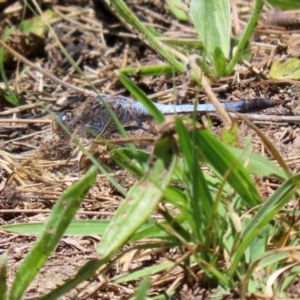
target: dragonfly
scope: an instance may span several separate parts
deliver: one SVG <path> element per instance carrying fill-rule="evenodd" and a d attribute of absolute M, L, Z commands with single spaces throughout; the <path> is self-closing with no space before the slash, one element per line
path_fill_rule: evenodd
<path fill-rule="evenodd" d="M 130 97 L 105 95 L 100 98 L 96 98 L 90 99 L 86 101 L 81 105 L 72 111 L 66 110 L 58 114 L 57 118 L 58 122 L 55 122 L 55 131 L 61 135 L 65 132 L 58 123 L 63 123 L 72 133 L 76 129 L 78 136 L 86 136 L 88 132 L 105 137 L 109 136 L 113 132 L 117 132 L 117 127 L 112 119 L 110 114 L 103 103 L 105 102 L 113 111 L 123 126 L 125 130 L 129 130 L 144 129 L 142 123 L 151 118 L 151 114 L 143 104 Z M 252 99 L 244 99 L 233 101 L 220 103 L 225 110 L 231 112 L 237 112 L 246 113 L 265 109 L 283 104 L 283 100 L 279 100 L 266 98 L 254 98 Z M 196 111 L 197 112 L 205 113 L 216 112 L 215 106 L 209 103 L 203 104 L 163 104 L 152 102 L 163 115 L 184 114 L 188 114 Z M 137 125 L 128 125 L 134 123 Z"/>

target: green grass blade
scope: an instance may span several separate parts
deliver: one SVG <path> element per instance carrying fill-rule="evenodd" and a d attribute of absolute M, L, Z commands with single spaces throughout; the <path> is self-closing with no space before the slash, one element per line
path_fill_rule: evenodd
<path fill-rule="evenodd" d="M 119 207 L 111 221 L 110 224 L 102 238 L 97 250 L 100 257 L 110 257 L 116 253 L 140 227 L 148 219 L 155 208 L 164 195 L 164 189 L 166 189 L 170 182 L 176 165 L 177 158 L 168 137 L 157 142 L 155 146 L 156 160 L 144 179 L 130 189 L 125 200 Z"/>
<path fill-rule="evenodd" d="M 73 220 L 65 231 L 63 235 L 66 236 L 77 236 L 98 235 L 102 235 L 106 229 L 109 224 L 109 220 Z M 132 241 L 137 240 L 144 238 L 167 238 L 169 235 L 163 230 L 161 228 L 157 223 L 149 221 L 140 227 L 140 228 L 131 238 Z M 10 232 L 14 233 L 23 234 L 39 235 L 43 232 L 45 225 L 44 223 L 29 223 L 25 224 L 17 224 L 5 225 L 0 229 L 6 232 Z"/>
<path fill-rule="evenodd" d="M 187 22 L 188 21 L 188 17 L 185 11 L 184 10 L 184 4 L 182 0 L 166 0 L 167 3 L 172 13 L 178 20 Z"/>
<path fill-rule="evenodd" d="M 295 283 L 297 282 L 298 277 L 300 273 L 300 266 L 294 266 L 293 268 L 289 270 L 282 280 L 282 282 L 280 285 L 280 291 L 282 294 L 281 298 L 285 297 L 284 293 L 283 292 L 285 291 Z"/>
<path fill-rule="evenodd" d="M 291 10 L 300 9 L 300 0 L 267 0 L 268 3 L 274 7 L 281 9 L 287 10 Z"/>
<path fill-rule="evenodd" d="M 56 121 L 58 122 L 59 126 L 61 126 L 65 133 L 71 138 L 73 143 L 77 145 L 80 150 L 93 164 L 93 165 L 97 167 L 101 173 L 105 175 L 106 177 L 111 183 L 121 194 L 125 195 L 126 193 L 125 189 L 118 183 L 115 179 L 97 159 L 82 145 L 78 139 L 74 138 L 73 134 L 70 131 L 61 121 L 61 120 L 57 119 Z M 121 126 L 123 131 L 125 131 L 120 122 L 112 111 L 112 109 L 108 107 L 112 113 L 111 117 L 113 117 L 117 119 L 117 121 L 116 125 Z M 44 107 L 48 114 L 54 118 L 57 116 L 50 110 L 46 107 Z M 35 98 L 36 102 L 37 101 L 39 99 Z M 106 102 L 106 107 L 108 106 Z"/>
<path fill-rule="evenodd" d="M 81 283 L 87 279 L 93 276 L 97 270 L 98 270 L 106 264 L 108 260 L 106 259 L 102 259 L 104 260 L 91 260 L 86 263 L 78 272 L 75 277 L 56 289 L 52 291 L 48 294 L 40 298 L 40 300 L 54 300 L 59 299 L 60 296 L 75 288 Z"/>
<path fill-rule="evenodd" d="M 229 64 L 228 63 L 227 72 L 226 70 L 227 75 L 231 75 L 236 65 L 241 59 L 243 56 L 244 52 L 247 48 L 247 45 L 249 42 L 262 13 L 264 2 L 264 0 L 256 0 L 254 9 L 252 15 L 240 40 L 233 56 Z"/>
<path fill-rule="evenodd" d="M 14 281 L 9 300 L 16 300 L 20 299 L 23 293 L 37 274 L 47 259 L 54 250 L 65 230 L 71 221 L 84 197 L 85 194 L 94 183 L 96 178 L 97 172 L 95 167 L 92 167 L 85 176 L 71 187 L 60 197 L 46 223 L 42 233 L 22 263 L 16 275 L 15 281 Z"/>
<path fill-rule="evenodd" d="M 204 177 L 202 170 L 200 168 L 199 164 L 195 163 L 197 160 L 197 153 L 196 148 L 194 145 L 193 134 L 189 134 L 188 130 L 186 128 L 183 124 L 181 118 L 176 118 L 175 125 L 176 123 L 176 130 L 178 134 L 179 138 L 179 142 L 185 164 L 186 177 L 187 188 L 190 195 L 190 208 L 195 224 L 194 233 L 198 241 L 205 239 L 205 236 L 202 231 L 201 228 L 203 229 L 203 221 L 210 217 L 212 210 L 212 206 L 213 200 L 209 190 L 207 182 Z M 198 200 L 201 199 L 201 202 Z"/>
<path fill-rule="evenodd" d="M 179 71 L 184 72 L 185 68 L 184 64 L 180 62 L 172 55 L 170 51 L 166 50 L 146 26 L 143 25 L 140 21 L 129 8 L 124 1 L 120 0 L 110 0 L 110 3 L 117 12 L 119 17 L 120 17 L 128 24 L 136 29 L 162 57 L 168 61 L 175 69 Z"/>
<path fill-rule="evenodd" d="M 162 225 L 165 223 L 157 223 L 153 221 L 149 220 L 149 221 L 141 226 L 129 240 L 130 241 L 135 241 L 140 240 L 144 238 L 160 238 L 164 240 L 164 241 L 169 240 L 174 240 L 166 231 L 162 229 Z"/>
<path fill-rule="evenodd" d="M 9 54 L 8 53 L 4 48 L 0 47 L 0 72 L 1 78 L 5 85 L 7 92 L 8 93 L 3 95 L 7 102 L 8 102 L 12 105 L 17 106 L 21 104 L 21 103 L 17 97 L 15 92 L 11 89 L 9 82 L 7 78 L 4 66 L 4 63 Z M 6 37 L 12 32 L 8 33 L 7 32 L 11 30 L 15 30 L 16 29 L 11 29 L 5 28 L 5 32 L 2 35 L 1 39 L 4 41 L 5 41 Z M 2 90 L 1 93 L 2 95 Z"/>
<path fill-rule="evenodd" d="M 140 76 L 159 76 L 167 74 L 171 74 L 172 76 L 174 68 L 171 67 L 173 66 L 167 65 L 150 65 L 152 66 L 134 67 L 128 67 L 120 69 L 119 70 L 120 73 L 125 74 L 137 74 Z"/>
<path fill-rule="evenodd" d="M 6 252 L 0 256 L 0 300 L 6 300 L 7 298 L 7 268 L 8 256 Z"/>
<path fill-rule="evenodd" d="M 208 130 L 204 129 L 197 132 L 196 137 L 196 143 L 199 152 L 210 165 L 222 176 L 226 176 L 226 180 L 231 186 L 242 198 L 245 202 L 252 206 L 258 205 L 261 201 L 255 185 L 248 172 L 243 166 L 239 160 L 215 137 L 208 131 Z"/>
<path fill-rule="evenodd" d="M 63 235 L 66 236 L 76 236 L 97 235 L 102 234 L 108 225 L 109 221 L 105 220 L 73 220 L 69 225 L 65 231 Z M 27 223 L 25 224 L 17 224 L 5 225 L 0 228 L 4 231 L 16 233 L 21 234 L 25 234 L 38 235 L 42 233 L 44 229 L 45 225 L 44 223 Z"/>
<path fill-rule="evenodd" d="M 147 109 L 155 120 L 160 124 L 164 122 L 164 116 L 160 111 L 147 96 L 144 92 L 131 81 L 127 76 L 123 74 L 119 74 L 118 78 L 126 88 L 133 96 L 135 98 L 141 102 Z"/>
<path fill-rule="evenodd" d="M 134 271 L 129 274 L 122 276 L 116 280 L 116 283 L 124 283 L 130 281 L 137 280 L 141 278 L 143 278 L 147 276 L 151 276 L 155 274 L 163 271 L 167 269 L 172 267 L 174 264 L 175 263 L 171 261 L 168 261 L 164 262 L 154 266 L 142 268 L 142 269 Z"/>
<path fill-rule="evenodd" d="M 146 278 L 144 278 L 138 287 L 138 288 L 134 295 L 133 299 L 139 300 L 146 299 L 147 297 L 148 292 L 150 287 L 150 280 L 147 276 Z"/>
<path fill-rule="evenodd" d="M 279 211 L 291 198 L 293 196 L 294 190 L 298 187 L 300 179 L 300 175 L 295 175 L 283 183 L 265 203 L 261 207 L 251 220 L 248 225 L 243 232 L 241 242 L 234 255 L 232 259 L 232 264 L 229 271 L 230 276 L 233 276 L 239 263 L 245 252 L 247 248 L 255 238 L 265 227 Z"/>
<path fill-rule="evenodd" d="M 133 174 L 139 178 L 141 178 L 145 173 L 148 167 L 148 163 L 150 155 L 150 154 L 144 151 L 139 150 L 133 151 L 131 149 L 125 148 L 118 148 L 111 151 L 112 156 L 115 162 L 117 163 L 123 168 L 129 171 Z"/>

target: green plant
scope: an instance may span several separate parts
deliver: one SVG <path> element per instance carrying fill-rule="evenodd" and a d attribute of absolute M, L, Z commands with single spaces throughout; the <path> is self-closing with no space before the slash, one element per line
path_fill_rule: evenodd
<path fill-rule="evenodd" d="M 239 39 L 234 53 L 232 53 L 230 32 L 231 30 L 231 20 L 229 0 L 213 0 L 209 1 L 203 0 L 191 0 L 189 12 L 196 30 L 201 39 L 201 46 L 194 50 L 201 50 L 202 57 L 200 66 L 205 74 L 207 72 L 209 77 L 213 76 L 220 77 L 231 75 L 235 67 L 241 60 L 248 51 L 248 45 L 257 24 L 260 18 L 264 3 L 264 0 L 256 0 L 252 15 L 242 35 Z M 177 71 L 182 72 L 184 69 L 184 63 L 189 60 L 185 55 L 185 49 L 178 49 L 181 53 L 180 60 L 173 55 L 171 51 L 167 51 L 163 42 L 159 42 L 160 36 L 144 26 L 122 0 L 107 0 L 107 3 L 113 7 L 119 17 L 129 25 L 134 27 L 157 52 Z M 184 17 L 185 13 L 180 8 L 185 7 L 184 2 L 176 0 L 169 0 L 168 3 L 173 13 L 181 20 L 188 20 Z M 291 1 L 273 0 L 268 2 L 275 7 L 286 9 L 296 9 L 300 6 L 299 1 Z M 208 58 L 213 67 L 210 71 L 204 58 Z M 198 78 L 194 77 L 195 81 Z"/>
<path fill-rule="evenodd" d="M 25 258 L 20 267 L 13 282 L 13 285 L 9 294 L 9 299 L 21 299 L 23 294 L 53 251 L 57 245 L 75 214 L 87 191 L 95 182 L 97 172 L 95 167 L 92 167 L 86 175 L 60 197 L 45 225 L 42 226 L 38 240 L 36 242 Z M 7 262 L 7 253 L 1 256 L 1 269 L 0 273 L 2 280 L 4 278 Z M 6 280 L 1 281 L 0 290 L 2 299 L 6 299 Z"/>
<path fill-rule="evenodd" d="M 289 232 L 293 229 L 293 224 L 286 216 L 285 206 L 294 196 L 298 196 L 300 175 L 291 175 L 287 170 L 272 163 L 267 159 L 253 152 L 249 141 L 244 149 L 232 148 L 221 142 L 208 130 L 202 127 L 194 120 L 176 117 L 156 140 L 153 155 L 135 149 L 121 148 L 112 150 L 115 161 L 141 179 L 130 190 L 111 221 L 94 221 L 70 222 L 86 189 L 90 186 L 95 175 L 95 170 L 91 170 L 86 181 L 80 181 L 80 191 L 70 189 L 61 201 L 68 195 L 74 200 L 67 222 L 64 213 L 65 206 L 55 208 L 46 226 L 39 224 L 31 224 L 2 226 L 3 230 L 22 233 L 42 234 L 34 249 L 29 254 L 19 271 L 9 298 L 18 300 L 42 264 L 53 250 L 62 234 L 103 234 L 102 239 L 97 248 L 98 258 L 90 261 L 79 270 L 78 275 L 42 298 L 45 299 L 56 299 L 88 278 L 92 278 L 97 270 L 99 274 L 105 274 L 121 255 L 134 249 L 155 249 L 178 248 L 181 252 L 176 261 L 165 261 L 152 266 L 131 272 L 115 280 L 116 283 L 123 283 L 149 276 L 151 289 L 151 275 L 166 272 L 176 264 L 197 278 L 190 267 L 193 263 L 201 270 L 210 286 L 216 287 L 214 299 L 223 292 L 241 287 L 240 292 L 242 300 L 252 293 L 258 298 L 269 286 L 268 279 L 277 274 L 278 270 L 289 271 L 289 275 L 279 279 L 274 286 L 276 295 L 285 295 L 286 290 L 295 280 L 299 268 L 297 264 L 289 265 L 287 270 L 286 261 L 299 251 L 299 234 L 288 239 Z M 230 53 L 228 46 L 228 27 L 223 32 L 226 39 L 220 44 L 206 42 L 214 32 L 207 32 L 201 27 L 198 34 L 203 36 L 204 56 L 211 60 L 217 76 L 229 74 L 236 64 L 251 35 L 250 28 L 245 38 L 241 40 L 239 54 L 227 64 Z M 140 68 L 143 74 L 157 74 L 161 72 L 171 72 L 173 68 L 180 71 L 184 71 L 184 64 L 163 47 L 151 30 L 146 30 L 121 1 L 111 1 L 112 5 L 127 22 L 143 33 L 146 40 L 169 62 L 171 66 Z M 123 74 L 133 70 L 121 70 L 120 80 L 129 91 L 146 106 L 159 123 L 163 124 L 164 118 L 143 92 Z M 282 184 L 268 199 L 262 199 L 251 175 L 271 177 Z M 134 297 L 145 297 L 150 283 L 146 280 L 141 283 Z M 28 270 L 32 263 L 33 254 L 39 259 L 39 268 L 32 273 Z M 220 6 L 224 11 L 224 22 L 228 25 L 228 4 L 220 0 Z M 0 262 L 0 278 L 5 278 L 6 254 Z M 151 215 L 157 209 L 163 219 L 159 221 L 152 219 Z M 253 18 L 257 20 L 263 3 L 257 0 L 257 10 Z M 263 269 L 266 276 L 258 282 L 256 274 Z M 156 238 L 154 242 L 134 243 L 144 238 Z M 5 282 L 0 282 L 0 291 L 4 294 L 6 290 Z M 45 242 L 45 238 L 52 238 L 50 248 Z M 126 243 L 131 243 L 127 250 L 122 249 Z M 210 174 L 203 171 L 204 167 L 210 169 Z M 26 274 L 26 280 L 19 274 Z M 215 1 L 208 5 L 218 5 Z M 49 227 L 54 220 L 56 225 Z M 53 231 L 58 232 L 54 238 Z M 81 197 L 76 196 L 77 191 Z"/>
<path fill-rule="evenodd" d="M 251 148 L 243 150 L 225 146 L 207 130 L 188 120 L 182 121 L 180 117 L 175 119 L 174 129 L 178 135 L 180 148 L 178 149 L 170 131 L 156 142 L 155 151 L 155 159 L 145 172 L 144 165 L 150 157 L 139 154 L 129 149 L 113 149 L 114 158 L 129 170 L 139 170 L 135 174 L 142 178 L 130 191 L 110 222 L 93 221 L 91 226 L 85 227 L 85 222 L 70 224 L 67 234 L 73 234 L 77 227 L 85 228 L 81 234 L 104 234 L 97 250 L 100 259 L 88 263 L 81 269 L 76 277 L 42 299 L 55 299 L 89 277 L 102 266 L 104 273 L 118 257 L 112 259 L 115 254 L 119 252 L 124 244 L 129 241 L 137 241 L 146 237 L 156 239 L 156 243 L 144 243 L 129 249 L 137 248 L 141 249 L 169 247 L 183 247 L 186 259 L 197 264 L 204 272 L 210 285 L 218 286 L 218 292 L 236 287 L 236 282 L 242 282 L 244 293 L 256 292 L 267 284 L 267 278 L 256 283 L 255 274 L 262 268 L 269 275 L 284 266 L 284 262 L 290 255 L 289 247 L 293 247 L 298 239 L 292 240 L 279 251 L 269 249 L 269 241 L 275 242 L 275 235 L 280 228 L 283 235 L 288 229 L 288 223 L 271 223 L 273 219 L 293 196 L 298 187 L 300 175 L 291 176 L 280 168 L 259 155 L 251 153 Z M 284 183 L 269 199 L 262 202 L 249 173 L 264 176 L 275 176 Z M 138 279 L 144 276 L 165 270 L 172 266 L 173 262 L 166 262 L 134 272 L 117 279 L 119 283 Z M 39 232 L 38 223 L 13 226 L 4 226 L 3 229 L 18 232 Z M 164 217 L 163 221 L 148 220 L 161 200 L 172 205 L 175 209 L 167 210 L 162 207 L 159 211 Z M 194 164 L 195 160 L 205 164 L 215 175 L 211 176 L 203 172 L 200 164 Z M 293 272 L 294 277 L 288 277 L 280 285 L 285 288 L 291 284 L 297 273 Z M 221 266 L 225 253 L 230 258 L 230 264 Z M 171 182 L 178 182 L 182 186 L 180 189 L 173 186 Z M 247 169 L 242 165 L 248 160 Z M 25 227 L 32 227 L 30 231 Z"/>

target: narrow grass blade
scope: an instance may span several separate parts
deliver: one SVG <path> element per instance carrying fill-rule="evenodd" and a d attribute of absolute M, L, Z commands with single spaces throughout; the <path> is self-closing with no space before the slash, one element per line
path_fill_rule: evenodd
<path fill-rule="evenodd" d="M 97 167 L 101 173 L 105 175 L 106 177 L 111 183 L 121 194 L 125 195 L 126 193 L 125 189 L 118 183 L 115 179 L 97 159 L 82 145 L 78 139 L 74 138 L 72 134 L 68 128 L 62 122 L 58 117 L 56 120 L 62 128 L 67 135 L 71 138 L 72 136 L 72 142 L 76 144 L 80 150 L 93 164 L 93 165 Z M 108 107 L 107 103 L 106 102 L 106 107 L 110 109 L 110 113 L 112 113 L 111 117 L 117 118 L 116 119 L 116 123 L 114 123 L 118 126 L 118 130 L 122 128 L 122 130 L 125 131 L 120 122 L 112 110 L 112 109 Z M 44 107 L 48 114 L 49 114 L 54 118 L 56 117 L 54 113 L 46 107 Z M 37 97 L 35 101 L 38 101 Z"/>
<path fill-rule="evenodd" d="M 257 24 L 259 20 L 263 9 L 264 1 L 265 0 L 256 0 L 255 2 L 255 6 L 253 10 L 253 12 L 244 32 L 240 40 L 239 41 L 237 48 L 230 62 L 227 67 L 227 72 L 226 70 L 227 75 L 231 75 L 236 65 L 241 59 L 242 58 L 244 53 L 247 49 L 247 45 L 249 42 Z"/>
<path fill-rule="evenodd" d="M 193 217 L 194 222 L 193 227 L 193 233 L 199 242 L 200 241 L 205 242 L 205 235 L 200 228 L 204 229 L 203 225 L 203 221 L 209 219 L 212 213 L 213 200 L 206 181 L 202 171 L 200 168 L 199 164 L 195 163 L 197 160 L 197 149 L 195 146 L 195 142 L 193 138 L 193 133 L 190 134 L 186 128 L 183 124 L 181 118 L 176 118 L 175 125 L 176 123 L 176 130 L 178 134 L 179 138 L 179 142 L 185 165 L 187 191 L 190 195 L 190 210 Z"/>
<path fill-rule="evenodd" d="M 64 236 L 72 235 L 73 236 L 78 236 L 95 235 L 102 234 L 108 225 L 109 221 L 103 220 L 73 220 L 69 225 L 65 231 Z M 28 223 L 26 224 L 19 224 L 5 225 L 1 228 L 3 231 L 16 233 L 21 234 L 27 234 L 38 235 L 42 233 L 44 229 L 45 225 L 44 223 Z"/>
<path fill-rule="evenodd" d="M 268 3 L 274 7 L 281 9 L 287 10 L 291 10 L 300 9 L 300 0 L 267 0 Z"/>
<path fill-rule="evenodd" d="M 295 283 L 296 283 L 297 280 L 300 273 L 300 266 L 295 266 L 285 274 L 284 278 L 281 278 L 281 281 L 279 287 L 280 288 L 279 290 L 282 294 L 281 298 L 284 298 L 283 293 L 285 291 Z"/>
<path fill-rule="evenodd" d="M 236 269 L 247 248 L 252 242 L 255 238 L 272 219 L 278 212 L 291 198 L 296 188 L 299 188 L 300 175 L 295 175 L 283 183 L 265 203 L 259 209 L 243 232 L 241 242 L 234 255 L 232 259 L 232 264 L 229 271 L 230 276 L 233 276 L 236 271 Z"/>
<path fill-rule="evenodd" d="M 144 299 L 146 299 L 150 286 L 150 280 L 147 276 L 146 278 L 144 278 L 138 287 L 138 288 L 134 295 L 133 299 L 139 300 Z"/>
<path fill-rule="evenodd" d="M 73 220 L 69 225 L 65 231 L 63 236 L 77 236 L 98 235 L 102 235 L 105 231 L 109 224 L 109 220 Z M 166 233 L 157 223 L 149 221 L 145 224 L 141 226 L 139 230 L 132 236 L 131 240 L 137 240 L 148 237 L 149 238 L 165 238 L 169 236 Z M 26 224 L 18 224 L 6 225 L 0 228 L 4 231 L 16 233 L 21 234 L 25 234 L 38 235 L 42 233 L 44 229 L 45 225 L 44 223 L 28 223 Z"/>
<path fill-rule="evenodd" d="M 243 166 L 239 160 L 215 137 L 208 130 L 204 129 L 196 132 L 196 143 L 199 153 L 203 156 L 205 161 L 208 161 L 211 166 L 222 176 L 226 176 L 226 180 L 231 186 L 242 198 L 245 202 L 252 206 L 254 206 L 262 202 L 256 189 L 255 185 L 248 172 Z"/>
<path fill-rule="evenodd" d="M 170 183 L 176 164 L 177 159 L 169 139 L 165 138 L 158 141 L 155 146 L 155 151 L 156 155 L 155 162 L 146 175 L 146 177 L 130 189 L 125 200 L 119 207 L 111 221 L 98 247 L 97 251 L 101 258 L 110 257 L 116 253 L 140 227 L 148 219 L 155 208 L 164 195 L 164 191 Z"/>
<path fill-rule="evenodd" d="M 75 277 L 56 289 L 51 292 L 48 294 L 40 298 L 40 300 L 54 300 L 59 299 L 60 296 L 75 288 L 81 283 L 95 274 L 95 272 L 101 268 L 104 268 L 102 269 L 104 272 L 105 268 L 102 267 L 104 267 L 108 260 L 106 259 L 102 259 L 104 260 L 91 260 L 86 263 L 78 272 Z"/>
<path fill-rule="evenodd" d="M 0 256 L 0 300 L 6 300 L 7 298 L 7 268 L 8 256 L 6 252 Z"/>
<path fill-rule="evenodd" d="M 255 273 L 260 271 L 264 268 L 269 267 L 266 271 L 266 277 L 265 279 L 269 281 L 274 274 L 280 272 L 281 267 L 286 268 L 290 268 L 289 272 L 283 276 L 277 276 L 279 281 L 286 280 L 287 278 L 286 284 L 291 283 L 299 273 L 299 263 L 285 264 L 286 260 L 293 258 L 294 260 L 298 256 L 299 250 L 299 246 L 295 247 L 286 247 L 269 251 L 264 252 L 257 260 L 253 261 L 247 270 L 247 272 L 242 281 L 241 286 L 241 290 L 243 294 L 250 292 L 251 278 L 255 278 Z M 277 289 L 280 287 L 280 284 L 276 285 Z M 285 299 L 285 297 L 280 297 L 280 299 Z M 294 270 L 298 268 L 298 272 L 294 272 L 297 270 Z M 274 290 L 277 296 L 279 294 Z"/>
<path fill-rule="evenodd" d="M 123 74 L 119 74 L 119 79 L 126 88 L 130 91 L 134 98 L 135 98 L 141 102 L 147 109 L 155 120 L 160 124 L 164 122 L 164 116 L 160 111 L 147 96 L 144 92 L 131 81 L 127 76 Z"/>
<path fill-rule="evenodd" d="M 149 267 L 146 267 L 136 271 L 134 271 L 129 274 L 122 276 L 116 280 L 116 283 L 123 283 L 135 280 L 137 280 L 146 276 L 151 276 L 155 274 L 163 271 L 173 266 L 174 264 L 175 263 L 171 261 L 167 261 L 157 265 Z"/>
<path fill-rule="evenodd" d="M 17 97 L 16 93 L 11 89 L 9 82 L 7 78 L 4 66 L 5 56 L 7 56 L 8 55 L 6 50 L 5 49 L 1 47 L 0 50 L 0 72 L 1 78 L 5 85 L 7 92 L 7 94 L 4 94 L 5 99 L 12 105 L 17 106 L 21 104 L 21 103 Z M 5 40 L 5 39 L 2 34 L 2 39 Z"/>
<path fill-rule="evenodd" d="M 84 78 L 91 88 L 98 96 L 99 100 L 100 100 L 112 119 L 122 136 L 128 136 L 125 130 L 117 117 L 113 111 L 110 107 L 102 98 L 100 93 L 91 81 L 89 80 L 84 72 L 78 65 L 67 50 L 65 49 L 55 33 L 53 29 L 47 20 L 47 18 L 43 17 L 42 19 L 43 23 L 47 26 L 50 33 L 54 38 L 57 46 L 58 46 L 64 55 L 77 72 Z M 40 16 L 44 16 L 44 13 L 38 5 L 34 1 L 35 9 L 39 14 Z M 41 68 L 38 69 L 46 76 L 49 76 L 53 80 L 55 77 L 47 72 Z M 13 54 L 26 64 L 31 65 L 24 59 L 22 60 L 18 54 Z M 113 182 L 113 178 L 110 178 L 110 181 L 116 186 Z M 11 49 L 10 51 L 12 54 L 14 50 Z M 6 44 L 5 49 L 9 48 Z M 104 169 L 100 166 L 99 170 Z M 96 164 L 96 160 L 94 160 L 93 163 Z M 122 191 L 118 188 L 122 193 Z"/>
<path fill-rule="evenodd" d="M 184 4 L 182 0 L 166 0 L 166 1 L 168 4 L 171 11 L 176 18 L 181 21 L 188 21 L 188 17 L 186 13 L 183 8 L 184 8 Z"/>
<path fill-rule="evenodd" d="M 184 64 L 180 62 L 172 55 L 170 51 L 166 50 L 151 32 L 147 27 L 143 25 L 140 21 L 124 2 L 123 0 L 109 0 L 110 3 L 117 12 L 120 17 L 129 25 L 134 27 L 152 47 L 165 59 L 169 62 L 176 71 L 184 72 L 185 68 Z"/>
<path fill-rule="evenodd" d="M 135 151 L 130 150 L 132 149 L 124 148 L 119 148 L 112 150 L 111 153 L 115 162 L 117 163 L 123 168 L 129 171 L 133 174 L 139 178 L 140 178 L 144 175 L 146 170 L 148 167 L 148 163 L 150 155 L 150 154 L 144 151 L 137 150 Z"/>
<path fill-rule="evenodd" d="M 131 73 L 137 74 L 140 76 L 160 76 L 165 74 L 169 74 L 172 75 L 173 73 L 174 68 L 171 67 L 173 66 L 167 65 L 161 65 L 155 66 L 157 65 L 151 65 L 153 66 L 135 67 L 128 67 L 120 69 L 119 70 L 120 73 L 125 74 L 133 74 Z"/>
<path fill-rule="evenodd" d="M 216 72 L 216 76 L 219 78 L 226 75 L 226 70 L 227 64 L 226 60 L 227 60 L 223 53 L 222 49 L 218 46 L 217 46 L 214 51 L 213 56 L 213 64 L 215 68 Z"/>
<path fill-rule="evenodd" d="M 94 184 L 97 173 L 97 169 L 93 166 L 82 179 L 77 182 L 62 195 L 54 207 L 53 210 L 46 223 L 42 233 L 30 251 L 25 258 L 18 271 L 10 294 L 10 300 L 19 300 L 24 292 L 55 248 L 67 227 L 71 221 L 84 197 L 85 194 L 88 190 Z"/>

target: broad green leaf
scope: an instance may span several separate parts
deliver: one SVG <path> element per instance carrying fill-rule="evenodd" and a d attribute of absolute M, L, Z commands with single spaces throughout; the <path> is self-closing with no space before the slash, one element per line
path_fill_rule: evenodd
<path fill-rule="evenodd" d="M 283 79 L 281 78 L 288 79 L 296 79 L 294 80 L 300 79 L 300 60 L 297 58 L 287 58 L 286 60 L 282 61 L 279 60 L 274 62 L 269 73 L 270 78 L 279 79 Z"/>
<path fill-rule="evenodd" d="M 110 221 L 102 220 L 73 220 L 69 225 L 65 231 L 63 236 L 77 236 L 98 235 L 102 235 L 108 224 Z M 38 235 L 42 233 L 44 229 L 45 225 L 44 223 L 27 223 L 25 224 L 17 224 L 5 225 L 0 228 L 4 231 L 22 234 L 27 234 Z"/>
<path fill-rule="evenodd" d="M 233 155 L 222 143 L 207 130 L 204 129 L 197 132 L 196 139 L 196 144 L 199 152 L 212 167 L 222 176 L 226 176 L 226 180 L 231 186 L 241 197 L 247 203 L 252 206 L 259 204 L 261 200 L 254 183 L 245 167 L 241 164 L 240 160 Z"/>
<path fill-rule="evenodd" d="M 45 35 L 47 31 L 47 26 L 44 21 L 48 22 L 57 17 L 57 15 L 54 11 L 47 9 L 49 10 L 44 11 L 42 17 L 40 16 L 36 16 L 30 19 L 25 20 L 21 23 L 20 28 L 23 34 L 24 33 L 32 33 L 40 37 Z"/>
<path fill-rule="evenodd" d="M 275 231 L 275 228 L 269 224 L 267 224 L 259 234 L 257 234 L 250 246 L 250 261 L 247 261 L 247 263 L 253 262 L 254 261 L 260 257 L 261 257 L 261 255 L 265 253 L 270 237 L 274 235 Z"/>
<path fill-rule="evenodd" d="M 300 0 L 267 0 L 268 3 L 272 6 L 276 8 L 283 9 L 287 10 L 300 9 Z"/>
<path fill-rule="evenodd" d="M 82 179 L 81 179 L 66 191 L 59 199 L 55 205 L 44 227 L 44 229 L 32 248 L 23 261 L 16 275 L 12 288 L 9 300 L 16 300 L 20 299 L 22 295 L 44 264 L 46 260 L 54 250 L 62 236 L 75 214 L 87 191 L 94 184 L 97 173 L 96 167 L 92 167 Z"/>
<path fill-rule="evenodd" d="M 227 59 L 229 58 L 230 48 L 230 35 L 231 27 L 230 6 L 228 0 L 191 0 L 190 5 L 190 12 L 191 18 L 204 46 L 207 56 L 213 63 L 215 50 L 218 46 L 223 55 Z"/>
<path fill-rule="evenodd" d="M 64 233 L 64 236 L 79 236 L 98 235 L 102 235 L 106 229 L 109 224 L 109 220 L 73 220 L 69 225 Z M 130 240 L 136 240 L 144 238 L 165 238 L 169 236 L 163 231 L 159 225 L 154 222 L 149 222 L 141 226 L 139 230 L 134 234 Z M 44 229 L 45 225 L 44 223 L 27 223 L 25 224 L 17 224 L 5 225 L 0 228 L 4 231 L 16 233 L 21 234 L 25 234 L 38 235 L 42 233 Z"/>

